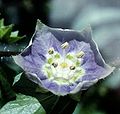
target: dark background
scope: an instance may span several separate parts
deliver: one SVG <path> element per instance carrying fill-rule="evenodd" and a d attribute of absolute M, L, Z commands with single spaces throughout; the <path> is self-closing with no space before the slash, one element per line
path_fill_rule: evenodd
<path fill-rule="evenodd" d="M 39 19 L 44 23 L 47 24 L 49 23 L 48 15 L 49 11 L 48 5 L 47 7 L 48 0 L 1 0 L 0 3 L 0 11 L 1 15 L 0 17 L 5 19 L 5 24 L 11 24 L 11 23 L 15 24 L 15 29 L 20 31 L 20 34 L 24 35 L 25 34 L 29 36 L 31 36 L 33 34 L 36 23 L 36 20 Z"/>
<path fill-rule="evenodd" d="M 102 80 L 94 86 L 87 90 L 83 95 L 81 99 L 80 106 L 80 108 L 78 109 L 81 114 L 120 114 L 120 50 L 120 12 L 120 1 L 118 0 L 98 0 L 100 1 L 94 0 L 0 0 L 0 14 L 1 12 L 0 18 L 4 18 L 5 20 L 5 25 L 11 24 L 11 23 L 15 24 L 14 30 L 19 30 L 20 34 L 21 35 L 25 35 L 27 36 L 25 41 L 29 41 L 33 34 L 35 29 L 36 21 L 38 19 L 40 19 L 43 23 L 52 27 L 55 27 L 70 28 L 78 30 L 82 29 L 90 23 L 93 31 L 94 40 L 97 42 L 104 59 L 109 64 L 116 67 L 116 69 L 113 74 L 112 74 L 107 78 L 104 80 Z"/>

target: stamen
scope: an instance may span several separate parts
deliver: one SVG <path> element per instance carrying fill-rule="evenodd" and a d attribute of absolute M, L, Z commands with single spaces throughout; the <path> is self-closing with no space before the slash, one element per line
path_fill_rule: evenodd
<path fill-rule="evenodd" d="M 54 61 L 52 60 L 54 59 L 50 58 L 46 61 L 50 64 Z"/>
<path fill-rule="evenodd" d="M 54 52 L 54 48 L 50 48 L 48 51 L 49 54 L 53 54 Z"/>
<path fill-rule="evenodd" d="M 74 59 L 74 56 L 70 54 L 68 54 L 67 53 L 66 58 L 70 60 Z"/>
<path fill-rule="evenodd" d="M 56 83 L 61 84 L 68 84 L 73 83 L 79 79 L 79 77 L 84 75 L 85 73 L 85 71 L 82 67 L 81 69 L 81 65 L 82 59 L 81 58 L 86 54 L 82 51 L 80 51 L 77 53 L 70 52 L 66 53 L 65 47 L 66 49 L 69 45 L 68 42 L 66 42 L 62 44 L 61 47 L 63 50 L 61 51 L 63 51 L 62 55 L 58 52 L 52 47 L 48 49 L 48 52 L 46 58 L 47 58 L 46 61 L 45 65 L 43 65 L 43 71 L 47 77 L 51 80 L 54 80 Z M 59 76 L 59 79 L 56 79 L 56 77 L 58 78 Z"/>
<path fill-rule="evenodd" d="M 58 63 L 52 63 L 52 65 L 56 68 L 58 65 Z"/>
<path fill-rule="evenodd" d="M 80 52 L 76 54 L 77 59 L 78 58 L 81 58 L 86 54 L 82 51 L 80 51 Z"/>
<path fill-rule="evenodd" d="M 75 68 L 75 66 L 70 66 L 70 70 L 74 70 Z"/>
<path fill-rule="evenodd" d="M 60 53 L 59 55 L 58 53 L 53 56 L 57 59 L 61 58 L 60 57 Z"/>
<path fill-rule="evenodd" d="M 61 45 L 62 49 L 64 49 L 68 47 L 70 45 L 68 44 L 70 43 L 66 42 Z"/>

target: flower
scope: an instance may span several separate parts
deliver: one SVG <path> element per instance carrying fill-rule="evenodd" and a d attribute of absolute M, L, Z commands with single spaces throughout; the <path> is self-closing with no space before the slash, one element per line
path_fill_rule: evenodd
<path fill-rule="evenodd" d="M 18 65 L 24 70 L 27 75 L 28 78 L 39 85 L 40 87 L 57 95 L 62 96 L 69 94 L 75 94 L 82 90 L 86 89 L 90 86 L 97 82 L 100 79 L 102 79 L 109 75 L 114 69 L 115 68 L 111 67 L 105 63 L 98 50 L 98 48 L 94 41 L 92 39 L 91 30 L 90 26 L 82 31 L 81 32 L 67 29 L 59 29 L 51 28 L 45 25 L 38 20 L 36 28 L 36 30 L 31 41 L 30 42 L 29 46 L 20 54 L 16 56 L 13 56 L 13 58 Z"/>

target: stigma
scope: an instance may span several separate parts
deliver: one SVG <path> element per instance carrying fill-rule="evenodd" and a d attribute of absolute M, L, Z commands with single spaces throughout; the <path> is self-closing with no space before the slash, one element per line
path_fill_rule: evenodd
<path fill-rule="evenodd" d="M 69 65 L 65 62 L 63 62 L 60 64 L 61 68 L 67 68 L 68 66 Z"/>

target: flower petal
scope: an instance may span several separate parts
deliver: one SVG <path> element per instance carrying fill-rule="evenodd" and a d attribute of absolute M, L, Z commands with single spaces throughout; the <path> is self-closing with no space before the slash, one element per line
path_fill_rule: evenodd
<path fill-rule="evenodd" d="M 92 37 L 91 28 L 89 27 L 80 32 L 78 31 L 71 30 L 65 29 L 66 30 L 60 29 L 55 29 L 48 27 L 45 25 L 38 21 L 37 23 L 36 30 L 30 43 L 28 47 L 20 54 L 16 56 L 13 56 L 13 58 L 18 65 L 25 70 L 26 73 L 29 79 L 41 86 L 43 88 L 55 94 L 55 95 L 59 95 L 63 96 L 69 94 L 75 94 L 81 90 L 86 89 L 90 86 L 95 83 L 100 79 L 104 78 L 110 74 L 114 69 L 106 64 L 100 54 L 98 50 L 98 48 L 94 41 L 93 42 Z M 79 59 L 76 54 L 80 52 L 83 52 L 84 56 L 83 56 Z M 67 48 L 62 49 L 61 43 L 62 44 L 67 45 L 68 45 Z M 53 49 L 54 54 L 49 54 L 50 49 Z M 61 79 L 57 80 L 58 76 Z M 67 55 L 65 57 L 65 54 L 69 54 Z M 66 67 L 67 71 L 63 69 L 65 69 Z M 55 54 L 58 54 L 57 57 Z"/>
<path fill-rule="evenodd" d="M 44 87 L 45 88 L 55 94 L 58 95 L 59 85 L 56 83 L 47 79 L 45 80 L 44 81 L 43 79 L 42 84 Z"/>
<path fill-rule="evenodd" d="M 82 31 L 78 31 L 67 29 L 57 29 L 59 28 L 54 29 L 49 27 L 48 30 L 49 31 L 60 41 L 62 42 L 66 42 L 67 41 L 68 42 L 74 39 L 79 41 L 90 42 L 91 39 L 92 41 L 91 30 L 90 26 L 89 26 Z"/>
<path fill-rule="evenodd" d="M 48 32 L 48 27 L 47 26 L 43 24 L 38 20 L 37 22 L 36 29 L 35 33 L 34 34 L 32 39 L 33 39 L 32 43 L 32 47 L 33 51 L 36 50 L 38 54 L 42 54 L 45 55 L 48 51 L 49 48 L 54 47 L 55 50 L 59 52 L 61 48 L 60 49 L 61 43 L 61 42 L 57 40 L 57 39 L 49 30 Z"/>
<path fill-rule="evenodd" d="M 70 92 L 70 86 L 68 85 L 61 85 L 59 89 L 59 94 L 63 96 L 69 94 Z"/>
<path fill-rule="evenodd" d="M 97 63 L 98 64 L 104 66 L 105 63 L 101 56 L 101 55 L 98 50 L 98 48 L 96 44 L 92 38 L 92 31 L 90 26 L 87 27 L 81 31 L 78 31 L 66 29 L 54 29 L 49 27 L 47 28 L 49 32 L 50 31 L 59 41 L 64 42 L 68 41 L 66 42 L 68 42 L 72 40 L 76 40 L 81 42 L 82 41 L 83 41 L 90 44 L 91 48 L 92 49 L 95 56 L 95 60 Z"/>
<path fill-rule="evenodd" d="M 80 91 L 83 85 L 83 82 L 79 83 L 71 92 L 70 90 L 70 94 L 74 94 Z"/>

